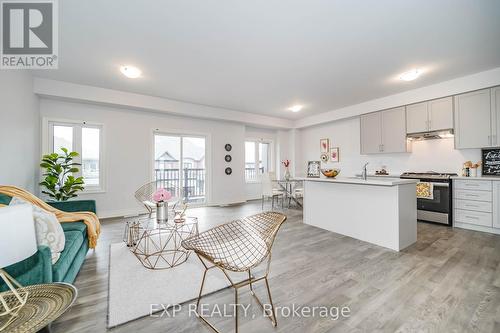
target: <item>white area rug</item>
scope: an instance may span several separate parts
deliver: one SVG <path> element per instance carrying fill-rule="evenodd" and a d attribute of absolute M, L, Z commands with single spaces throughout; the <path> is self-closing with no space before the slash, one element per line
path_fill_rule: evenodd
<path fill-rule="evenodd" d="M 187 262 L 171 269 L 161 270 L 150 270 L 145 268 L 123 243 L 110 244 L 109 283 L 108 310 L 108 328 L 114 327 L 139 318 L 150 315 L 151 304 L 161 304 L 168 305 L 181 304 L 197 298 L 204 270 L 203 266 L 195 254 L 191 254 Z M 219 269 L 212 269 L 207 274 L 204 289 L 204 294 L 208 294 L 229 286 L 227 279 Z M 232 273 L 231 277 L 236 282 L 244 280 L 246 273 Z"/>

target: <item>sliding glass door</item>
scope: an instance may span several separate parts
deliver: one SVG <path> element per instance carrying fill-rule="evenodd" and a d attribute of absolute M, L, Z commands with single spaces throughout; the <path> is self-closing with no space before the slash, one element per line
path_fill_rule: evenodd
<path fill-rule="evenodd" d="M 206 202 L 206 165 L 205 161 L 206 153 L 206 138 L 201 136 L 182 135 L 174 134 L 164 134 L 156 133 L 154 136 L 154 179 L 162 181 L 164 187 L 171 191 L 173 195 L 183 198 L 185 202 L 201 204 Z"/>

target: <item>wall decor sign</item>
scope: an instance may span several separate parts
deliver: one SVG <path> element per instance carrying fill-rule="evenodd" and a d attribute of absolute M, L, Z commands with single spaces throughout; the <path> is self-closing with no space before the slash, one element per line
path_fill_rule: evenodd
<path fill-rule="evenodd" d="M 482 149 L 482 175 L 487 176 L 500 176 L 500 148 L 493 148 L 489 149 Z"/>
<path fill-rule="evenodd" d="M 224 158 L 225 160 L 225 161 L 229 163 L 229 161 L 230 163 L 232 159 L 231 155 L 227 154 L 227 156 L 226 154 Z"/>
<path fill-rule="evenodd" d="M 334 147 L 330 149 L 330 161 L 333 162 L 339 162 L 339 147 Z"/>
<path fill-rule="evenodd" d="M 307 177 L 312 178 L 319 178 L 320 176 L 320 172 L 321 162 L 319 161 L 310 161 L 308 162 L 307 173 Z"/>
<path fill-rule="evenodd" d="M 320 160 L 325 163 L 328 162 L 329 158 L 329 155 L 325 153 L 324 153 L 320 155 Z"/>
<path fill-rule="evenodd" d="M 329 139 L 327 138 L 323 139 L 320 139 L 320 152 L 323 153 L 328 153 L 329 151 Z"/>
<path fill-rule="evenodd" d="M 230 151 L 232 150 L 232 145 L 228 143 L 229 144 L 225 144 L 225 150 L 229 152 Z"/>

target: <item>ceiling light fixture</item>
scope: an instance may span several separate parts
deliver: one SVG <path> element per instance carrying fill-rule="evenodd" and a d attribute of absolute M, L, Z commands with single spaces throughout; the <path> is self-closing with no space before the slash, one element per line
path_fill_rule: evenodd
<path fill-rule="evenodd" d="M 129 78 L 136 78 L 140 77 L 142 73 L 140 69 L 136 67 L 128 65 L 125 65 L 120 67 L 120 70 L 122 74 Z"/>
<path fill-rule="evenodd" d="M 291 107 L 287 110 L 289 110 L 293 112 L 298 112 L 302 110 L 303 106 L 301 105 L 295 105 Z"/>
<path fill-rule="evenodd" d="M 403 73 L 399 76 L 400 80 L 407 81 L 411 81 L 416 79 L 421 75 L 422 71 L 419 69 L 415 69 L 417 68 L 413 69 Z"/>

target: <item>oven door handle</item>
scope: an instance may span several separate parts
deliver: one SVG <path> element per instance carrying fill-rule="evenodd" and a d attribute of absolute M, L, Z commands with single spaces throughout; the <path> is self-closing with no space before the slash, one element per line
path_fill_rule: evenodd
<path fill-rule="evenodd" d="M 449 184 L 447 183 L 441 183 L 431 182 L 431 185 L 432 183 L 434 187 L 449 187 Z"/>

